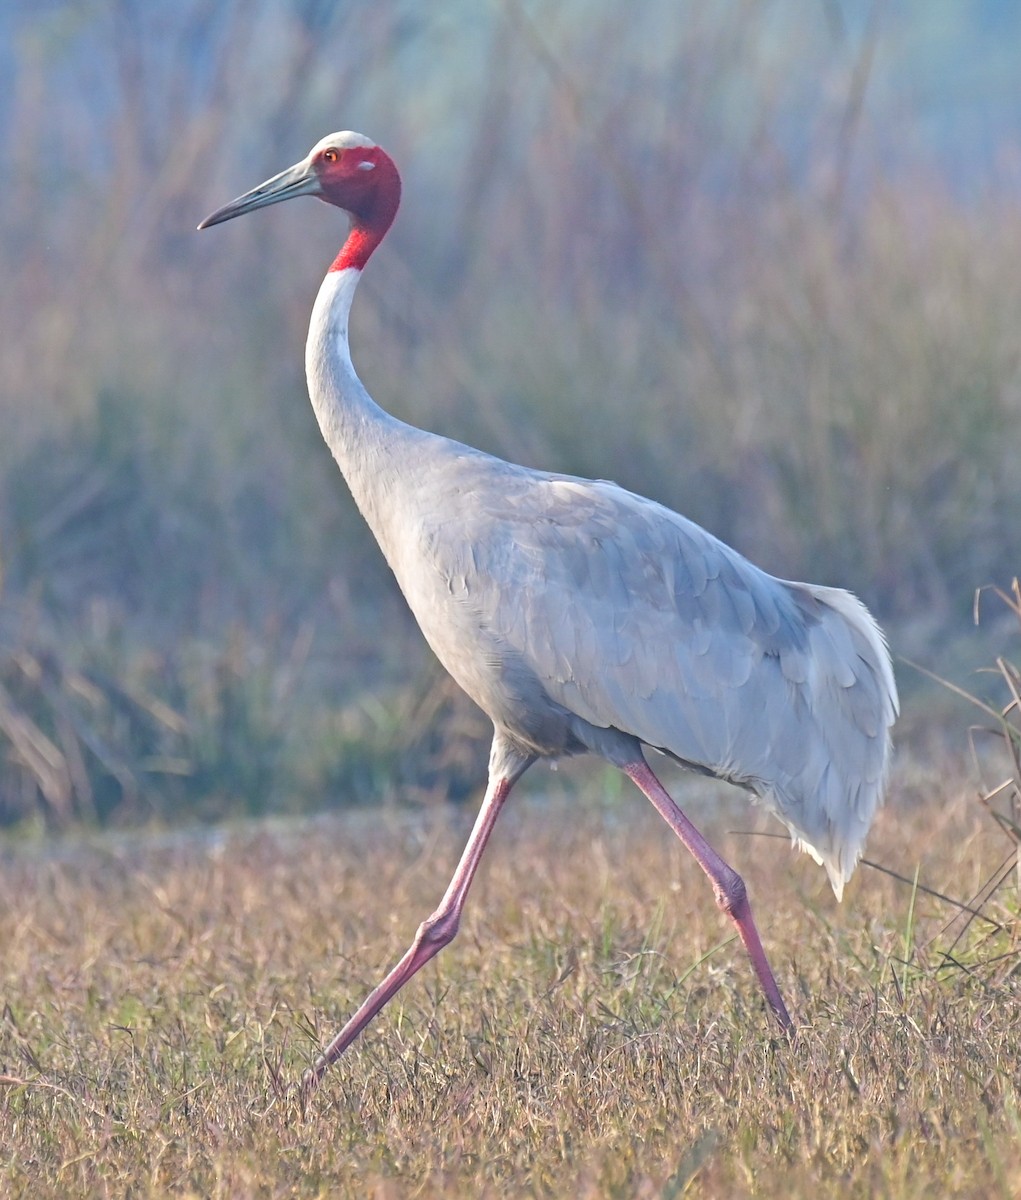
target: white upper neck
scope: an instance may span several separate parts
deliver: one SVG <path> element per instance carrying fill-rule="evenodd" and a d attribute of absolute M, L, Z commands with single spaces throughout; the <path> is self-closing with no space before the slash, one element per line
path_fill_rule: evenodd
<path fill-rule="evenodd" d="M 306 372 L 311 392 L 314 379 L 326 364 L 323 359 L 336 359 L 337 365 L 354 374 L 349 347 L 348 323 L 353 297 L 362 272 L 357 268 L 349 267 L 339 271 L 330 271 L 324 278 L 313 307 L 306 349 Z"/>
<path fill-rule="evenodd" d="M 310 397 L 323 435 L 338 464 L 359 507 L 388 557 L 393 535 L 391 496 L 398 483 L 401 463 L 409 458 L 407 443 L 429 436 L 389 415 L 372 400 L 354 370 L 349 350 L 348 327 L 351 304 L 362 271 L 352 267 L 327 273 L 313 307 L 306 349 L 306 373 Z"/>

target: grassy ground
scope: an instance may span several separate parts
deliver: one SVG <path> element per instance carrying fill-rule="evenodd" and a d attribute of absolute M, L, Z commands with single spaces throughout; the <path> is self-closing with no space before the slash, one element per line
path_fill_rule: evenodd
<path fill-rule="evenodd" d="M 9 850 L 0 877 L 0 1192 L 6 1195 L 380 1196 L 1015 1196 L 1021 1188 L 1016 891 L 1012 880 L 979 902 L 985 916 L 967 925 L 954 907 L 864 866 L 838 908 L 818 868 L 780 843 L 726 832 L 767 826 L 730 801 L 705 823 L 746 877 L 771 957 L 801 1029 L 794 1047 L 775 1037 L 746 963 L 696 869 L 639 800 L 626 795 L 582 807 L 523 798 L 497 831 L 457 942 L 417 978 L 350 1051 L 303 1116 L 288 1086 L 400 950 L 441 893 L 466 831 L 465 816 L 363 813 L 301 825 L 248 827 L 225 834 Z M 1011 849 L 959 780 L 948 774 L 899 784 L 871 839 L 872 857 L 955 897 L 973 898 Z"/>

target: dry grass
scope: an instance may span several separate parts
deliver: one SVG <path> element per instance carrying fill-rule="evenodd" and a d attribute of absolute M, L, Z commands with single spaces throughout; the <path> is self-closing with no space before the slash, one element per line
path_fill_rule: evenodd
<path fill-rule="evenodd" d="M 137 840 L 8 853 L 0 881 L 3 1011 L 0 1033 L 0 1193 L 13 1195 L 376 1196 L 1012 1196 L 1021 1188 L 1016 894 L 1002 887 L 967 927 L 953 907 L 865 867 L 838 909 L 816 867 L 774 842 L 724 833 L 751 823 L 740 803 L 707 823 L 746 876 L 774 964 L 802 1028 L 793 1048 L 774 1036 L 746 963 L 697 871 L 638 800 L 625 796 L 597 808 L 519 801 L 496 834 L 458 941 L 413 983 L 352 1050 L 302 1117 L 286 1086 L 405 944 L 441 892 L 466 830 L 442 818 L 367 812 L 298 826 L 260 826 L 206 839 Z M 964 899 L 976 895 L 1007 854 L 1003 834 L 945 771 L 898 782 L 899 808 L 885 811 L 872 839 L 872 854 L 904 874 Z"/>

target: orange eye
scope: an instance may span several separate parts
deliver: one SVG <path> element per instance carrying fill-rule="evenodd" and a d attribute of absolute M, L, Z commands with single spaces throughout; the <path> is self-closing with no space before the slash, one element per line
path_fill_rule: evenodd
<path fill-rule="evenodd" d="M 323 157 L 325 161 L 333 163 L 338 161 L 340 156 L 338 150 L 330 148 L 323 152 Z"/>

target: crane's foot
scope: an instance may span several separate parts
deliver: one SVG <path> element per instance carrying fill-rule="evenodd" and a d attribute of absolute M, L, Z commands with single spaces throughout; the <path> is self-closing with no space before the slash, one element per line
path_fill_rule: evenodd
<path fill-rule="evenodd" d="M 323 1057 L 319 1056 L 313 1064 L 303 1072 L 297 1091 L 297 1096 L 301 1117 L 305 1117 L 310 1100 L 317 1090 L 321 1080 L 329 1065 Z"/>

